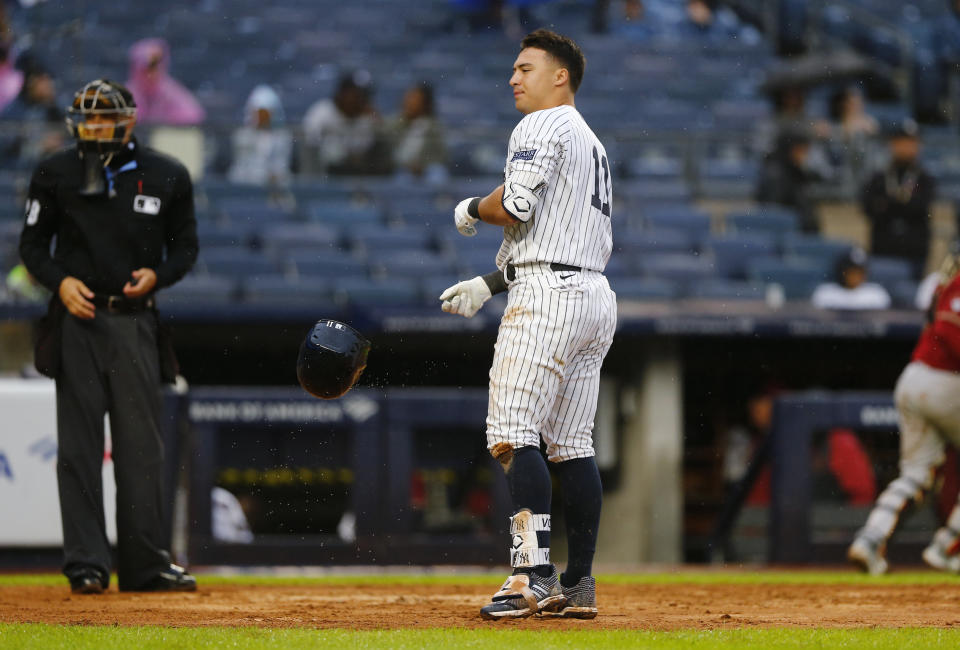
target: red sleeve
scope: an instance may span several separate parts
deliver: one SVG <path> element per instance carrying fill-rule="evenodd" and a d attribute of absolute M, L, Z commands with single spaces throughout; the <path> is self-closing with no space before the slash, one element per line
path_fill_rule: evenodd
<path fill-rule="evenodd" d="M 954 358 L 960 359 L 960 274 L 951 281 L 951 282 L 941 293 L 937 302 L 932 325 L 933 333 L 941 343 L 949 349 Z"/>
<path fill-rule="evenodd" d="M 856 435 L 850 429 L 835 429 L 830 432 L 829 439 L 829 468 L 852 505 L 867 505 L 872 503 L 875 496 L 876 488 L 875 475 L 871 464 Z"/>

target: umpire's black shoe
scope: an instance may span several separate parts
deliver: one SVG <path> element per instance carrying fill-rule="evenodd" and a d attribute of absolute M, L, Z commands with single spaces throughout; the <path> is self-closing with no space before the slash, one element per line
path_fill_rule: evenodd
<path fill-rule="evenodd" d="M 107 581 L 104 578 L 100 571 L 91 568 L 80 572 L 70 578 L 71 592 L 79 594 L 101 594 L 105 590 Z"/>
<path fill-rule="evenodd" d="M 196 591 L 197 587 L 196 579 L 180 566 L 172 564 L 168 568 L 162 571 L 133 591 Z"/>

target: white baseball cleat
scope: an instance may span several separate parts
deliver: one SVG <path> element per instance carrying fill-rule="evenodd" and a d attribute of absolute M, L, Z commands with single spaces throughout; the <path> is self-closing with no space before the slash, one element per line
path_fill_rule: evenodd
<path fill-rule="evenodd" d="M 879 576 L 887 573 L 889 567 L 887 561 L 883 556 L 879 549 L 879 545 L 864 538 L 857 536 L 849 548 L 847 554 L 848 560 L 857 566 L 863 571 L 871 575 Z"/>
<path fill-rule="evenodd" d="M 954 573 L 960 573 L 960 556 L 956 555 L 949 555 L 943 547 L 934 540 L 922 553 L 922 557 L 925 563 L 931 567 L 938 570 Z"/>

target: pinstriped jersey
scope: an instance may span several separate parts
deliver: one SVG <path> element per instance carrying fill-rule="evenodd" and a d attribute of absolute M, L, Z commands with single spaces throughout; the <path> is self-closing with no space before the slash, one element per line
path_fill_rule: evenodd
<path fill-rule="evenodd" d="M 508 262 L 516 265 L 533 262 L 560 263 L 602 272 L 612 251 L 611 221 L 612 181 L 605 148 L 573 106 L 564 105 L 530 113 L 521 120 L 511 135 L 505 169 L 505 182 L 519 184 L 535 191 L 540 200 L 530 221 L 511 224 L 504 228 L 504 240 L 497 256 L 497 266 L 503 270 Z"/>

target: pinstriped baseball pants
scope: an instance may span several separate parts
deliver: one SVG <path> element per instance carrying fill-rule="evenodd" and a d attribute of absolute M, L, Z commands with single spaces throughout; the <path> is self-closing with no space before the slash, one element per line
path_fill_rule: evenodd
<path fill-rule="evenodd" d="M 509 283 L 508 303 L 501 321 L 490 374 L 487 432 L 488 449 L 506 443 L 515 448 L 526 446 L 539 447 L 541 435 L 546 444 L 548 460 L 557 462 L 594 456 L 592 437 L 602 362 L 612 342 L 616 324 L 616 297 L 602 273 L 591 271 L 551 271 L 546 264 L 518 266 L 516 279 Z"/>

